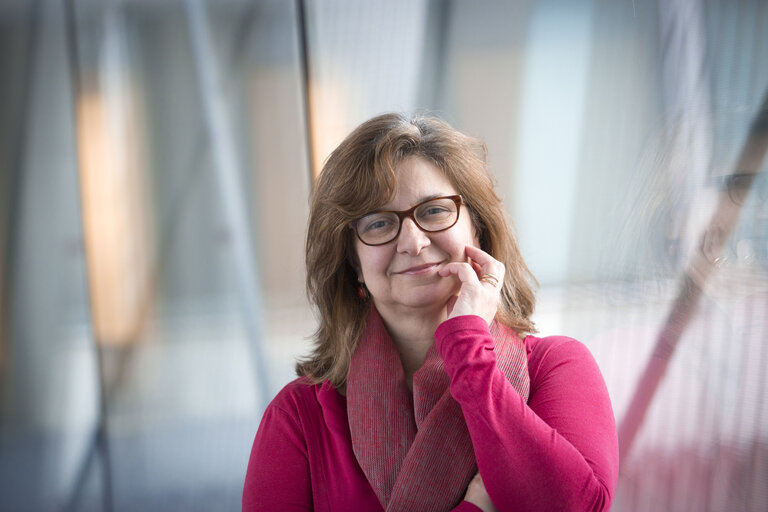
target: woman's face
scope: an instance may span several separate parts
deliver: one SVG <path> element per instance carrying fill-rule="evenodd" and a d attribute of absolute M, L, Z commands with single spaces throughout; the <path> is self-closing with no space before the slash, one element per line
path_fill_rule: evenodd
<path fill-rule="evenodd" d="M 450 261 L 466 261 L 465 245 L 479 246 L 467 207 L 462 205 L 457 223 L 447 230 L 433 233 L 423 232 L 410 217 L 403 220 L 398 238 L 381 246 L 367 246 L 355 237 L 355 247 L 359 262 L 358 279 L 365 284 L 378 310 L 381 314 L 404 312 L 408 309 L 443 309 L 449 298 L 459 291 L 459 280 L 454 276 L 440 277 L 437 270 Z M 381 206 L 381 209 L 403 211 L 432 197 L 454 195 L 458 193 L 451 183 L 435 165 L 422 157 L 412 156 L 403 160 L 396 168 L 397 186 L 396 193 L 391 202 Z"/>

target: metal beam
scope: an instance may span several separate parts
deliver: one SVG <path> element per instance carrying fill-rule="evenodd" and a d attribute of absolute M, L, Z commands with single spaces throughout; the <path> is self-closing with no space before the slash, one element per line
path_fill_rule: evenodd
<path fill-rule="evenodd" d="M 261 392 L 260 412 L 264 410 L 271 394 L 263 345 L 263 302 L 261 298 L 262 287 L 256 265 L 256 259 L 248 220 L 249 216 L 244 196 L 244 190 L 234 144 L 231 121 L 228 117 L 222 84 L 216 68 L 207 12 L 201 0 L 186 0 L 186 9 L 197 76 L 200 88 L 202 106 L 212 153 L 213 168 L 225 217 L 233 233 L 232 243 L 233 277 L 237 275 L 236 284 L 246 329 L 252 352 L 253 366 Z"/>

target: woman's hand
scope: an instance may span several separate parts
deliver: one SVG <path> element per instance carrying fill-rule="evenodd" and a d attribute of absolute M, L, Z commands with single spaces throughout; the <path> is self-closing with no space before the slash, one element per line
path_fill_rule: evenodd
<path fill-rule="evenodd" d="M 497 512 L 497 510 L 493 504 L 484 486 L 480 473 L 478 472 L 469 483 L 468 488 L 465 494 L 464 501 L 470 502 L 486 512 Z"/>
<path fill-rule="evenodd" d="M 458 296 L 451 297 L 447 305 L 448 318 L 464 315 L 476 315 L 485 319 L 490 324 L 494 319 L 498 306 L 501 289 L 503 285 L 505 270 L 503 264 L 480 249 L 467 244 L 466 252 L 469 262 L 450 262 L 437 272 L 444 277 L 455 275 L 459 278 L 461 285 Z"/>

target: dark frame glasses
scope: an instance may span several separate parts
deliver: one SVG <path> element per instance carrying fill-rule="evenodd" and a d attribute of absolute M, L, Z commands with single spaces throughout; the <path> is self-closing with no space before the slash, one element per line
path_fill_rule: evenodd
<path fill-rule="evenodd" d="M 458 221 L 462 205 L 466 204 L 461 195 L 451 195 L 431 198 L 415 205 L 411 208 L 403 211 L 385 210 L 378 210 L 370 212 L 350 222 L 350 227 L 355 233 L 358 239 L 364 244 L 370 246 L 377 246 L 386 244 L 398 238 L 401 230 L 404 219 L 409 217 L 413 220 L 416 226 L 424 232 L 433 233 L 444 231 L 454 226 Z M 378 214 L 393 214 L 397 216 L 398 222 L 397 230 L 392 237 L 384 241 L 374 242 L 366 241 L 358 229 L 358 223 L 367 217 Z M 426 228 L 420 223 L 415 214 L 416 210 L 432 202 L 437 202 L 448 199 L 452 200 L 456 207 L 456 212 L 455 217 L 449 225 L 435 229 Z"/>

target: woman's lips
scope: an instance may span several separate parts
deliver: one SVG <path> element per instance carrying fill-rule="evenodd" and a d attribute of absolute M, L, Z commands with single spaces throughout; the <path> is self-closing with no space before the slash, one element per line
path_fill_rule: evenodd
<path fill-rule="evenodd" d="M 430 263 L 412 267 L 397 273 L 404 275 L 419 275 L 428 273 L 436 269 L 439 265 L 439 263 Z"/>

